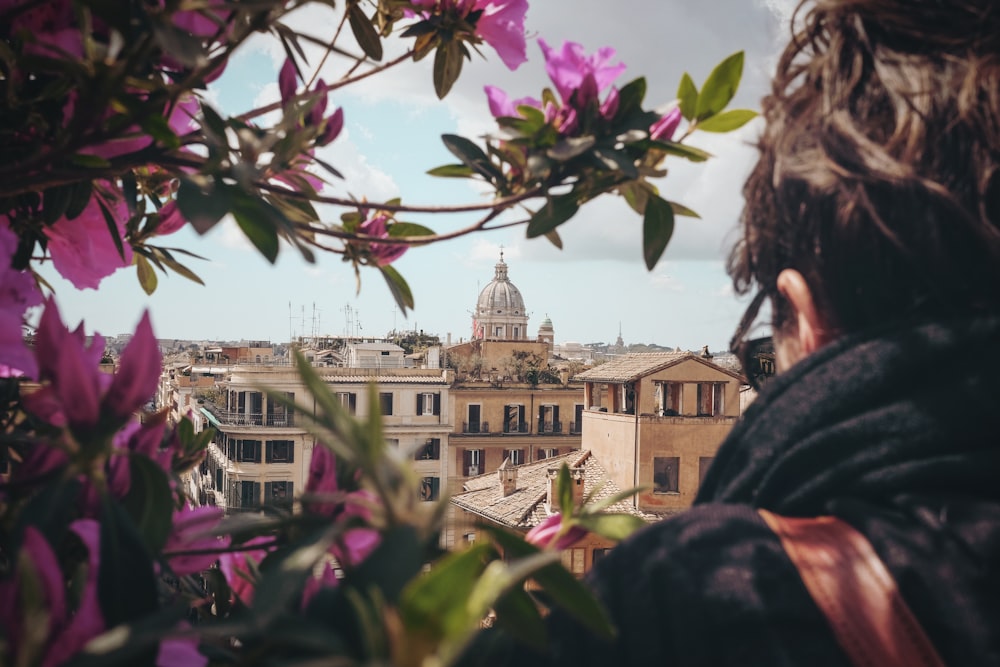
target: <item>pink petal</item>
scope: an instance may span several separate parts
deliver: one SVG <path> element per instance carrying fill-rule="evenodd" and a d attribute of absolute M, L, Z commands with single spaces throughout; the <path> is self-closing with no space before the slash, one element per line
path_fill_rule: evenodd
<path fill-rule="evenodd" d="M 287 57 L 279 73 L 279 89 L 282 102 L 286 104 L 288 100 L 295 95 L 297 83 L 297 78 L 296 69 L 294 63 L 290 58 Z"/>
<path fill-rule="evenodd" d="M 675 106 L 657 121 L 650 126 L 649 131 L 650 139 L 661 141 L 670 141 L 679 125 L 682 117 L 682 113 L 679 107 Z"/>
<path fill-rule="evenodd" d="M 154 336 L 147 311 L 142 317 L 132 338 L 122 353 L 120 366 L 103 401 L 104 411 L 120 419 L 127 418 L 149 400 L 155 392 L 159 379 L 162 361 L 158 343 Z"/>
<path fill-rule="evenodd" d="M 501 59 L 511 71 L 527 61 L 524 23 L 528 5 L 527 0 L 476 0 L 475 9 L 482 9 L 483 13 L 476 25 L 476 33 L 496 50 Z"/>
<path fill-rule="evenodd" d="M 99 203 L 103 198 L 95 194 L 83 212 L 73 220 L 63 218 L 44 230 L 49 240 L 48 250 L 57 271 L 79 289 L 98 287 L 102 279 L 118 269 L 132 265 L 132 247 L 124 242 L 124 258 L 119 254 L 115 243 L 111 236 Z M 129 213 L 122 202 L 105 202 L 113 219 L 120 238 L 124 233 L 124 226 Z"/>

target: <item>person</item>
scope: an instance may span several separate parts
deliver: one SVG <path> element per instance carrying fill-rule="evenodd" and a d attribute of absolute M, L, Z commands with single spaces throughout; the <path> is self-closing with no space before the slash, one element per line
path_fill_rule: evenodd
<path fill-rule="evenodd" d="M 946 666 L 1000 665 L 1000 315 L 1000 4 L 992 0 L 814 0 L 800 5 L 763 109 L 758 161 L 745 184 L 741 232 L 727 265 L 738 293 L 757 293 L 744 325 L 769 301 L 778 369 L 721 446 L 691 509 L 633 534 L 599 562 L 587 579 L 619 630 L 616 640 L 604 642 L 557 609 L 548 616 L 549 646 L 542 654 L 492 634 L 484 664 L 728 666 L 733 665 L 846 666 L 852 663 L 777 537 L 757 511 L 762 508 L 784 517 L 836 516 L 863 534 L 894 579 L 903 598 Z"/>

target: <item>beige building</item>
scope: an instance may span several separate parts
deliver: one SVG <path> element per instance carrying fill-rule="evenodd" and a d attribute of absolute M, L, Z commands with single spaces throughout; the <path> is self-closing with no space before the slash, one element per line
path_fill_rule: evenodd
<path fill-rule="evenodd" d="M 294 494 L 304 489 L 315 440 L 307 431 L 299 412 L 311 409 L 311 398 L 293 367 L 259 365 L 233 366 L 224 387 L 224 398 L 217 404 L 205 401 L 200 411 L 217 433 L 202 473 L 206 503 L 224 506 L 229 512 L 256 511 L 263 504 L 290 504 Z M 313 367 L 341 403 L 351 413 L 362 417 L 379 410 L 383 417 L 385 439 L 414 458 L 414 466 L 423 481 L 423 500 L 437 500 L 447 476 L 448 437 L 452 429 L 449 390 L 454 374 L 443 369 L 329 367 L 324 365 Z M 298 408 L 289 410 L 260 390 L 263 385 L 297 402 Z M 377 403 L 369 404 L 369 384 L 377 384 Z"/>
<path fill-rule="evenodd" d="M 740 375 L 712 363 L 709 358 L 686 352 L 627 354 L 578 375 L 574 378 L 584 383 L 583 437 L 581 447 L 592 452 L 605 465 L 612 480 L 621 488 L 647 487 L 637 498 L 637 507 L 643 511 L 670 514 L 690 506 L 720 444 L 738 419 L 740 412 L 740 392 L 745 382 Z"/>

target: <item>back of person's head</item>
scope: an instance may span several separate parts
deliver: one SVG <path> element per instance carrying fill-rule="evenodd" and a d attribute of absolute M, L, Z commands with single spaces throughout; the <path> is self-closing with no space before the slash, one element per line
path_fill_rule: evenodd
<path fill-rule="evenodd" d="M 763 100 L 764 131 L 759 143 L 760 159 L 744 187 L 746 205 L 742 218 L 742 237 L 730 254 L 729 270 L 739 294 L 760 288 L 773 297 L 777 276 L 786 267 L 801 272 L 811 288 L 819 311 L 832 332 L 848 333 L 889 321 L 1000 312 L 1000 3 L 996 0 L 817 0 L 800 5 L 794 22 L 795 34 L 780 59 L 770 95 Z M 780 328 L 788 315 L 779 298 L 775 300 L 775 325 Z"/>

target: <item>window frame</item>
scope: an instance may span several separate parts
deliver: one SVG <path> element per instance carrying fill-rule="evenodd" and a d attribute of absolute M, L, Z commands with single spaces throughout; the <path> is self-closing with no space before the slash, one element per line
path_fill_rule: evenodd
<path fill-rule="evenodd" d="M 680 456 L 653 456 L 653 493 L 659 495 L 676 495 L 680 493 Z M 660 469 L 666 466 L 666 470 Z"/>

